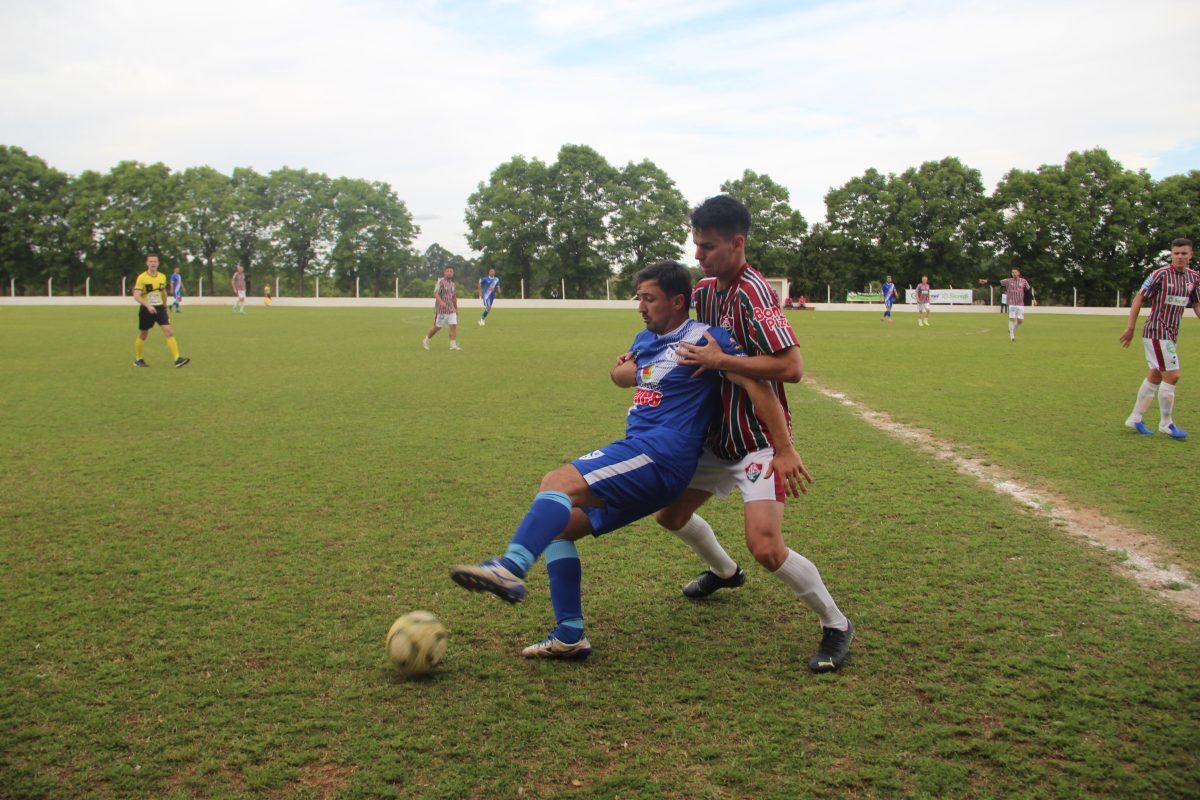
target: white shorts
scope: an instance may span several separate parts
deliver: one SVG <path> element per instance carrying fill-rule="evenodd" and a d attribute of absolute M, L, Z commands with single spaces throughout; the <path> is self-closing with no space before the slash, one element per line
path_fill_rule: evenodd
<path fill-rule="evenodd" d="M 237 292 L 237 294 L 238 298 L 242 300 L 246 299 L 246 292 L 245 290 L 241 290 Z"/>
<path fill-rule="evenodd" d="M 458 324 L 457 313 L 448 313 L 450 314 L 437 313 L 435 319 L 434 327 L 444 327 Z"/>
<path fill-rule="evenodd" d="M 917 302 L 917 309 L 919 312 L 923 311 L 928 313 L 930 303 L 926 302 Z"/>
<path fill-rule="evenodd" d="M 1024 307 L 1020 305 L 1010 305 L 1008 308 L 1008 314 L 1010 319 L 1024 319 Z"/>
<path fill-rule="evenodd" d="M 1180 369 L 1180 362 L 1177 350 L 1177 342 L 1167 339 L 1160 340 L 1143 338 L 1144 350 L 1149 368 L 1165 372 L 1176 371 Z"/>
<path fill-rule="evenodd" d="M 775 473 L 765 480 L 762 476 L 774 456 L 773 448 L 768 448 L 749 454 L 737 462 L 728 461 L 717 457 L 706 447 L 703 451 L 694 474 L 688 488 L 708 492 L 720 498 L 727 498 L 736 487 L 742 495 L 744 503 L 763 500 L 773 500 L 783 503 L 786 496 L 781 477 Z"/>

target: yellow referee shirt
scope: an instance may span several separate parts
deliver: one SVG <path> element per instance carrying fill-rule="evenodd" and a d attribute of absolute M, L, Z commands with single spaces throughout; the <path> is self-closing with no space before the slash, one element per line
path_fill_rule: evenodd
<path fill-rule="evenodd" d="M 164 306 L 165 292 L 167 280 L 166 276 L 160 272 L 153 277 L 147 272 L 143 272 L 137 277 L 134 287 L 134 291 L 140 291 L 148 304 L 152 306 Z"/>

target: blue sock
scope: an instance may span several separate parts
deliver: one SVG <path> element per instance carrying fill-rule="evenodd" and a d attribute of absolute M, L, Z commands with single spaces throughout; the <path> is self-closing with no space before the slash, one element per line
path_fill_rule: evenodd
<path fill-rule="evenodd" d="M 530 567 L 552 542 L 566 527 L 569 521 L 572 505 L 570 498 L 564 493 L 553 491 L 538 492 L 512 538 L 503 558 L 517 567 L 505 566 L 523 578 Z"/>
<path fill-rule="evenodd" d="M 552 635 L 567 643 L 575 643 L 582 637 L 584 628 L 581 593 L 581 564 L 575 542 L 555 539 L 545 550 L 547 574 L 549 578 L 551 598 L 557 625 Z"/>

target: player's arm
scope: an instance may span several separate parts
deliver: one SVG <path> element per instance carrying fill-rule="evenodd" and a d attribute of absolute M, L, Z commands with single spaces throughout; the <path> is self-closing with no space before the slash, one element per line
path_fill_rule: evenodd
<path fill-rule="evenodd" d="M 804 365 L 799 346 L 793 345 L 774 353 L 751 356 L 740 356 L 727 354 L 711 337 L 707 337 L 704 345 L 696 345 L 684 342 L 679 344 L 680 363 L 699 366 L 695 374 L 708 370 L 740 375 L 748 378 L 787 383 L 798 383 L 803 376 Z"/>
<path fill-rule="evenodd" d="M 1132 340 L 1137 318 L 1143 303 L 1143 293 L 1139 290 L 1135 295 L 1132 302 L 1128 318 L 1128 323 L 1125 331 L 1121 334 L 1120 339 L 1123 347 L 1129 347 Z M 1197 303 L 1197 308 L 1200 308 L 1200 303 Z M 1200 311 L 1198 311 L 1196 316 L 1200 316 Z"/>
<path fill-rule="evenodd" d="M 772 443 L 775 455 L 764 474 L 767 478 L 774 472 L 778 472 L 789 492 L 795 497 L 807 492 L 807 483 L 813 483 L 813 478 L 792 444 L 785 411 L 769 383 L 726 372 L 725 378 L 744 389 L 752 401 L 756 416 L 766 424 Z"/>
<path fill-rule="evenodd" d="M 140 284 L 135 284 L 133 291 L 133 300 L 145 308 L 153 314 L 154 310 L 145 298 L 145 296 Z"/>
<path fill-rule="evenodd" d="M 622 388 L 633 388 L 636 384 L 636 375 L 637 365 L 632 353 L 626 353 L 621 355 L 609 374 L 615 385 Z"/>

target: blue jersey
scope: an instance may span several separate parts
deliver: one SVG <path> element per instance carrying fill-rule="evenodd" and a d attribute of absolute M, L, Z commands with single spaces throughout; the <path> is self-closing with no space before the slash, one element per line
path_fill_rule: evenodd
<path fill-rule="evenodd" d="M 889 282 L 890 283 L 885 283 L 881 286 L 884 302 L 890 305 L 894 302 L 896 294 L 896 288 L 894 284 Z"/>
<path fill-rule="evenodd" d="M 645 330 L 636 337 L 630 349 L 636 359 L 636 389 L 633 402 L 627 415 L 626 437 L 668 432 L 674 437 L 702 441 L 712 416 L 719 406 L 720 374 L 708 370 L 695 377 L 695 366 L 679 365 L 676 350 L 680 342 L 699 344 L 711 337 L 727 354 L 742 356 L 744 352 L 724 329 L 689 319 L 677 329 L 661 336 Z"/>
<path fill-rule="evenodd" d="M 182 276 L 177 273 L 172 273 L 170 277 L 170 290 L 173 295 L 178 296 L 182 295 Z"/>
<path fill-rule="evenodd" d="M 500 282 L 500 278 L 493 276 L 483 276 L 480 280 L 481 295 L 484 300 L 490 300 Z"/>

